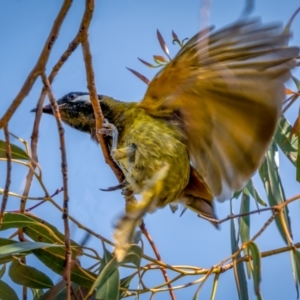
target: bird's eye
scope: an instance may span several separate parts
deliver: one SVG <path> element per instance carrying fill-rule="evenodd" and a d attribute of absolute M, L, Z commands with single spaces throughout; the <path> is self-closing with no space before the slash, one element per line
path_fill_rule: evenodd
<path fill-rule="evenodd" d="M 77 95 L 75 93 L 71 93 L 67 95 L 67 100 L 71 101 L 75 99 Z"/>

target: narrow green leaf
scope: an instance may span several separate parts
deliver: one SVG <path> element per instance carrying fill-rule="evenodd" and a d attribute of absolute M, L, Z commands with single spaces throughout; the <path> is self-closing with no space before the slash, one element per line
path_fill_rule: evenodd
<path fill-rule="evenodd" d="M 248 213 L 249 213 L 250 209 L 250 194 L 247 188 L 244 188 L 242 196 L 241 209 L 240 213 L 242 214 L 246 214 L 246 215 L 241 217 L 240 220 L 240 229 L 239 231 L 242 243 L 249 241 L 250 231 L 250 217 Z"/>
<path fill-rule="evenodd" d="M 235 192 L 232 198 L 233 199 L 238 199 L 240 195 L 241 195 L 243 190 L 242 190 Z"/>
<path fill-rule="evenodd" d="M 0 272 L 0 280 L 5 273 L 6 267 L 6 265 L 5 264 L 4 264 L 1 269 Z"/>
<path fill-rule="evenodd" d="M 61 245 L 57 245 L 45 243 L 31 242 L 18 242 L 20 243 L 16 243 L 0 247 L 0 258 L 5 257 L 11 255 L 19 254 L 21 253 L 30 251 L 36 249 L 48 247 L 61 247 Z"/>
<path fill-rule="evenodd" d="M 282 116 L 277 127 L 277 129 L 274 138 L 276 142 L 282 151 L 286 156 L 293 164 L 294 165 L 296 165 L 296 162 L 298 150 L 298 138 L 291 134 L 292 132 L 292 127 L 285 117 L 283 116 Z"/>
<path fill-rule="evenodd" d="M 3 264 L 5 264 L 11 262 L 14 258 L 18 258 L 23 257 L 31 253 L 22 253 L 22 255 L 11 255 L 1 258 L 0 259 L 0 265 Z"/>
<path fill-rule="evenodd" d="M 32 251 L 33 254 L 43 263 L 49 268 L 56 273 L 60 275 L 61 275 L 65 268 L 65 257 L 62 255 L 54 254 L 53 252 L 49 251 L 51 249 L 37 249 Z M 90 288 L 94 281 L 95 281 L 96 277 L 93 273 L 83 268 L 80 265 L 76 264 L 72 267 L 71 272 L 71 281 L 85 287 Z"/>
<path fill-rule="evenodd" d="M 15 255 L 8 255 L 4 257 L 0 258 L 0 264 L 5 264 L 12 261 L 15 258 L 23 257 L 31 253 L 31 252 L 27 251 L 29 252 L 21 252 L 23 253 L 19 255 L 13 254 Z M 0 247 L 3 246 L 17 243 L 19 242 L 10 239 L 0 238 Z"/>
<path fill-rule="evenodd" d="M 298 280 L 298 284 L 300 284 L 300 255 L 299 251 L 295 251 L 297 250 L 293 251 L 293 253 L 295 261 L 297 276 Z"/>
<path fill-rule="evenodd" d="M 297 153 L 296 168 L 296 179 L 299 183 L 300 181 L 300 131 L 299 129 L 297 133 L 298 141 L 298 149 Z M 298 118 L 300 118 L 300 110 L 298 113 Z M 298 80 L 297 82 L 299 83 Z"/>
<path fill-rule="evenodd" d="M 116 298 L 112 298 L 114 299 L 118 299 L 119 297 L 119 272 L 118 270 L 119 264 L 114 256 L 108 263 L 107 263 L 93 284 L 90 290 L 91 291 L 92 291 L 97 288 L 97 292 L 96 297 L 97 299 L 101 299 L 100 296 L 103 296 L 102 293 L 108 293 L 112 292 L 111 296 Z M 101 291 L 99 295 L 98 293 L 99 289 Z M 105 299 L 111 299 L 109 298 L 102 298 Z M 118 278 L 118 280 L 115 279 Z"/>
<path fill-rule="evenodd" d="M 32 292 L 33 300 L 39 300 L 44 294 L 44 293 L 43 289 L 40 289 L 30 288 L 31 292 Z"/>
<path fill-rule="evenodd" d="M 267 203 L 264 201 L 263 200 L 257 191 L 253 183 L 252 179 L 250 179 L 246 186 L 246 187 L 248 190 L 250 194 L 256 202 L 265 207 L 267 207 Z"/>
<path fill-rule="evenodd" d="M 10 245 L 11 244 L 18 243 L 18 242 L 13 240 L 4 238 L 0 238 L 0 246 Z"/>
<path fill-rule="evenodd" d="M 11 264 L 9 270 L 9 275 L 12 281 L 20 285 L 32 288 L 42 289 L 45 288 L 49 288 L 53 286 L 53 282 L 52 281 L 48 276 L 35 268 L 26 265 L 20 262 L 18 261 L 20 260 L 15 259 Z"/>
<path fill-rule="evenodd" d="M 128 289 L 130 285 L 131 281 L 135 276 L 137 274 L 132 274 L 126 277 L 121 279 L 120 282 L 120 287 L 125 288 L 123 289 Z M 122 299 L 126 294 L 126 292 L 121 290 L 120 289 L 120 294 L 119 299 Z"/>
<path fill-rule="evenodd" d="M 105 280 L 104 284 L 99 283 L 101 284 L 97 287 L 96 298 L 97 299 L 101 299 L 118 300 L 119 298 L 119 289 L 120 285 L 119 276 L 119 271 L 117 267 L 108 278 L 104 279 Z"/>
<path fill-rule="evenodd" d="M 238 254 L 236 258 L 233 261 L 234 269 L 234 273 L 238 295 L 240 300 L 247 300 L 249 299 L 248 294 L 248 290 L 245 272 L 243 263 L 236 264 L 236 259 L 240 258 L 240 254 Z M 233 219 L 231 219 L 230 222 L 231 242 L 231 247 L 232 253 L 235 253 L 239 248 L 236 236 L 236 231 L 235 224 Z M 233 214 L 234 213 L 231 204 L 231 214 Z"/>
<path fill-rule="evenodd" d="M 128 263 L 132 263 L 133 264 L 137 267 L 141 266 L 140 265 L 141 258 L 142 254 L 142 249 L 138 245 L 132 244 L 129 249 L 123 261 L 122 260 L 122 264 Z"/>
<path fill-rule="evenodd" d="M 13 288 L 12 288 L 6 283 L 0 280 L 0 299 L 6 300 L 4 299 L 15 300 L 19 300 L 19 299 L 16 293 Z"/>
<path fill-rule="evenodd" d="M 93 284 L 90 290 L 91 294 L 93 290 L 97 289 L 96 295 L 96 299 L 110 299 L 115 300 L 113 299 L 119 300 L 119 269 L 118 271 L 119 264 L 116 259 L 104 246 L 104 252 L 99 271 L 99 275 Z"/>
<path fill-rule="evenodd" d="M 24 214 L 18 213 L 5 213 L 3 219 L 2 228 L 1 226 L 0 231 L 8 229 L 15 228 L 25 227 L 31 224 L 37 223 L 36 222 L 36 221 L 30 217 Z"/>
<path fill-rule="evenodd" d="M 100 266 L 98 274 L 100 274 L 106 265 L 111 261 L 113 257 L 111 253 L 112 252 L 110 252 L 105 248 L 107 247 L 104 247 L 104 251 L 102 260 Z"/>
<path fill-rule="evenodd" d="M 241 238 L 241 242 L 244 243 L 248 241 L 249 241 L 250 235 L 250 218 L 249 214 L 250 209 L 250 194 L 247 188 L 246 186 L 243 190 L 240 214 L 248 214 L 244 216 L 240 218 L 240 222 L 239 233 Z M 248 278 L 251 278 L 251 272 L 250 267 L 248 261 L 246 264 Z M 249 253 L 247 248 L 244 249 L 245 255 L 246 255 L 250 254 Z"/>
<path fill-rule="evenodd" d="M 259 173 L 264 185 L 267 195 L 270 206 L 272 206 L 283 203 L 285 201 L 285 197 L 283 188 L 279 174 L 276 159 L 275 157 L 278 155 L 277 145 L 273 143 L 267 153 L 266 158 L 259 170 Z M 278 216 L 275 219 L 277 227 L 283 239 L 287 244 L 287 238 L 286 238 L 284 229 Z M 285 220 L 287 225 L 290 231 L 288 214 L 288 210 L 286 206 L 283 210 Z"/>
<path fill-rule="evenodd" d="M 296 263 L 296 267 L 298 276 L 299 283 L 300 285 L 300 255 L 299 251 L 295 251 L 297 250 L 293 251 Z"/>
<path fill-rule="evenodd" d="M 295 286 L 297 297 L 295 298 L 299 299 L 299 287 L 300 269 L 300 261 L 298 261 L 297 257 L 297 253 L 294 253 L 294 251 L 289 251 L 291 263 L 292 268 L 292 272 Z"/>
<path fill-rule="evenodd" d="M 30 224 L 23 228 L 23 232 L 28 236 L 35 241 L 49 243 L 54 243 L 64 245 L 64 236 L 56 227 L 45 221 L 35 216 L 30 217 L 37 222 L 33 224 Z M 81 246 L 77 243 L 72 240 L 70 241 L 72 248 L 72 257 L 74 260 L 77 256 L 81 256 L 83 253 Z M 55 248 L 51 250 L 53 253 L 60 254 L 64 255 L 64 248 Z"/>
<path fill-rule="evenodd" d="M 248 248 L 252 258 L 252 266 L 253 266 L 252 270 L 254 286 L 255 293 L 258 297 L 260 295 L 260 291 L 261 273 L 261 261 L 260 252 L 258 246 L 253 242 L 249 242 L 247 245 Z"/>
<path fill-rule="evenodd" d="M 12 159 L 21 159 L 28 160 L 29 158 L 29 157 L 25 151 L 19 147 L 13 144 L 10 144 L 11 150 L 11 155 Z M 2 140 L 0 140 L 0 158 L 6 158 L 6 142 Z"/>

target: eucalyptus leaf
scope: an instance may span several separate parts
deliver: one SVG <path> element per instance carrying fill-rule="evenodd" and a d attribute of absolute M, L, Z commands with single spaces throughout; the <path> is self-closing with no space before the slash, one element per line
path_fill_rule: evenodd
<path fill-rule="evenodd" d="M 132 274 L 126 277 L 121 279 L 120 282 L 120 287 L 127 289 L 129 288 L 131 281 L 135 276 L 137 274 Z M 122 299 L 126 294 L 126 292 L 120 290 L 120 294 L 119 299 Z"/>
<path fill-rule="evenodd" d="M 246 215 L 239 218 L 240 222 L 239 233 L 241 238 L 241 242 L 244 243 L 249 241 L 250 237 L 250 215 L 248 214 L 250 210 L 250 194 L 246 186 L 243 190 L 243 192 L 241 201 L 241 208 L 240 213 L 242 214 L 246 214 Z M 247 268 L 247 272 L 248 278 L 251 278 L 251 273 L 249 263 L 246 264 Z M 244 251 L 245 255 L 249 254 L 248 248 L 245 248 Z"/>
<path fill-rule="evenodd" d="M 61 245 L 57 245 L 45 243 L 31 242 L 17 242 L 19 243 L 10 244 L 5 246 L 1 246 L 0 249 L 0 258 L 5 257 L 11 255 L 19 254 L 23 252 L 27 252 L 36 249 L 50 247 L 61 247 Z"/>
<path fill-rule="evenodd" d="M 25 214 L 19 213 L 5 213 L 3 219 L 2 225 L 0 229 L 0 231 L 3 230 L 14 228 L 19 228 L 28 226 L 31 224 L 33 224 L 38 223 L 35 220 Z"/>
<path fill-rule="evenodd" d="M 142 255 L 142 249 L 138 245 L 132 244 L 129 249 L 123 261 L 122 260 L 122 264 L 127 263 L 131 263 L 138 267 L 140 266 L 140 263 Z"/>
<path fill-rule="evenodd" d="M 6 265 L 5 264 L 1 267 L 0 272 L 0 280 L 2 278 L 6 270 Z"/>
<path fill-rule="evenodd" d="M 36 249 L 31 252 L 43 263 L 49 268 L 57 274 L 61 275 L 65 268 L 65 259 L 64 255 L 55 254 L 48 249 Z M 96 277 L 93 273 L 83 268 L 78 264 L 74 264 L 71 270 L 71 281 L 80 285 L 84 287 L 90 288 L 94 281 L 95 281 Z"/>
<path fill-rule="evenodd" d="M 258 297 L 260 295 L 260 291 L 261 273 L 261 258 L 259 249 L 255 242 L 249 242 L 247 245 L 247 247 L 252 258 L 252 266 L 253 266 L 252 270 L 254 286 L 255 293 Z"/>
<path fill-rule="evenodd" d="M 277 146 L 273 143 L 267 153 L 266 158 L 259 170 L 259 174 L 263 182 L 267 195 L 270 206 L 274 206 L 283 203 L 285 200 L 285 196 L 278 169 L 275 158 L 277 150 Z M 287 244 L 287 238 L 285 235 L 285 231 L 278 216 L 275 219 L 277 227 L 283 239 Z M 289 229 L 290 233 L 291 231 L 289 224 L 290 224 L 288 216 L 288 210 L 286 206 L 283 210 L 285 222 Z"/>
<path fill-rule="evenodd" d="M 238 295 L 238 296 L 240 300 L 248 300 L 249 298 L 248 294 L 248 290 L 245 272 L 244 265 L 243 263 L 242 263 L 237 264 L 235 260 L 241 257 L 240 252 L 233 261 L 234 276 L 235 278 Z M 234 219 L 230 219 L 231 244 L 231 246 L 232 254 L 236 252 L 239 248 L 237 240 L 236 228 L 235 227 Z M 231 214 L 233 214 L 234 213 L 231 204 Z"/>
<path fill-rule="evenodd" d="M 47 275 L 33 267 L 26 265 L 22 263 L 18 260 L 14 259 L 10 266 L 9 271 L 9 275 L 12 281 L 20 285 L 32 288 L 40 289 L 49 288 L 53 286 L 53 282 L 52 281 Z"/>
<path fill-rule="evenodd" d="M 11 158 L 14 159 L 18 159 L 27 160 L 30 158 L 24 150 L 17 146 L 13 144 L 10 144 L 11 152 Z M 0 158 L 6 158 L 6 147 L 7 143 L 5 141 L 1 140 L 0 141 Z"/>
<path fill-rule="evenodd" d="M 293 135 L 292 134 L 292 127 L 285 117 L 283 116 L 282 116 L 278 124 L 277 129 L 275 133 L 274 139 L 277 144 L 288 159 L 291 161 L 293 165 L 297 165 L 296 164 L 298 149 L 298 138 Z"/>
<path fill-rule="evenodd" d="M 19 299 L 16 293 L 13 288 L 8 285 L 8 284 L 3 281 L 0 280 L 0 299 L 7 300 L 5 299 L 14 300 L 19 300 Z"/>
<path fill-rule="evenodd" d="M 104 298 L 109 296 L 113 297 L 112 299 L 119 299 L 119 273 L 118 269 L 119 265 L 119 262 L 117 262 L 116 258 L 112 256 L 110 252 L 104 247 L 104 255 L 103 259 L 101 263 L 99 275 L 94 282 L 90 289 L 90 293 L 97 289 L 96 299 L 102 299 L 99 297 L 103 297 L 103 299 L 111 299 L 109 298 Z M 116 290 L 115 293 L 112 289 Z"/>

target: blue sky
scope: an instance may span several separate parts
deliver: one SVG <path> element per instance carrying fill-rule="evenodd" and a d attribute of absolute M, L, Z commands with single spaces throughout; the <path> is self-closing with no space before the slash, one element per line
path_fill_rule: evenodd
<path fill-rule="evenodd" d="M 90 40 L 98 94 L 105 94 L 124 101 L 138 101 L 144 96 L 146 85 L 130 73 L 125 67 L 133 68 L 151 79 L 157 71 L 146 67 L 138 61 L 137 56 L 151 62 L 152 54 L 162 54 L 156 35 L 156 29 L 160 30 L 170 48 L 171 56 L 175 55 L 178 48 L 172 45 L 171 33 L 173 29 L 180 38 L 191 37 L 200 29 L 200 1 L 170 0 L 139 0 L 103 0 L 96 3 L 96 8 L 90 31 Z M 0 1 L 0 59 L 1 63 L 0 72 L 0 117 L 3 114 L 19 90 L 36 61 L 61 4 L 61 1 Z M 103 188 L 116 184 L 116 180 L 109 168 L 105 165 L 99 148 L 90 140 L 89 136 L 66 127 L 65 134 L 68 157 L 70 200 L 70 213 L 87 226 L 107 237 L 111 237 L 114 223 L 123 211 L 124 201 L 119 191 L 108 193 L 99 192 L 99 188 Z M 192 212 L 187 211 L 180 219 L 178 212 L 174 216 L 168 207 L 145 217 L 146 225 L 158 248 L 163 260 L 170 264 L 210 267 L 231 254 L 229 223 L 223 224 L 218 232 L 207 222 L 200 219 Z M 63 186 L 60 171 L 60 155 L 57 129 L 54 117 L 44 116 L 41 123 L 39 141 L 39 161 L 43 171 L 43 179 L 50 193 Z M 266 299 L 296 299 L 296 294 L 293 284 L 288 253 L 263 259 L 263 280 L 261 284 L 262 294 Z M 52 85 L 56 99 L 71 91 L 87 91 L 81 47 L 79 47 L 65 64 Z M 33 114 L 29 112 L 36 104 L 43 84 L 39 78 L 13 117 L 9 127 L 10 131 L 29 142 L 34 118 Z M 82 1 L 74 1 L 50 57 L 47 67 L 48 74 L 77 31 L 84 7 Z M 257 2 L 253 15 L 261 16 L 264 21 L 280 21 L 286 23 L 300 3 L 295 0 L 262 0 Z M 209 22 L 219 28 L 237 19 L 243 9 L 244 1 L 228 0 L 216 0 L 212 3 Z M 237 299 L 236 291 L 232 270 L 221 276 L 216 299 Z M 300 186 L 294 183 L 295 169 L 282 156 L 281 169 L 287 197 L 295 195 Z M 257 241 L 261 251 L 283 246 L 283 243 L 273 224 Z M 46 203 L 32 212 L 63 229 L 61 216 L 51 205 Z M 11 191 L 22 193 L 26 179 L 27 169 L 14 164 Z M 295 226 L 294 233 L 295 241 L 300 241 L 299 222 L 299 202 L 290 206 L 291 216 Z M 269 216 L 269 212 L 261 215 L 251 217 L 251 234 L 256 233 Z M 294 32 L 290 44 L 300 45 L 300 16 L 293 23 Z M 194 293 L 195 287 L 176 292 L 178 299 L 190 299 Z M 217 215 L 222 218 L 229 214 L 228 202 L 224 204 L 216 204 Z M 212 280 L 210 279 L 204 286 L 200 299 L 207 299 L 210 294 Z M 82 236 L 79 229 L 71 224 L 71 236 L 79 241 Z M 44 196 L 36 181 L 30 193 L 31 196 Z M 163 282 L 162 274 L 158 273 L 149 280 L 149 285 Z M 8 209 L 18 209 L 19 201 L 15 198 L 9 198 Z M 0 187 L 4 186 L 5 163 L 0 165 Z M 293 106 L 286 116 L 293 121 L 297 113 L 297 107 Z M 95 241 L 88 245 L 101 249 L 101 244 Z M 55 197 L 56 202 L 62 205 L 62 194 Z M 145 241 L 146 252 L 152 256 L 152 251 Z M 156 295 L 155 299 L 166 299 L 166 294 Z M 251 298 L 254 297 L 251 282 L 249 288 Z M 262 185 L 258 180 L 254 180 L 261 189 Z M 4 135 L 0 132 L 1 140 Z M 19 293 L 22 289 L 16 288 Z"/>

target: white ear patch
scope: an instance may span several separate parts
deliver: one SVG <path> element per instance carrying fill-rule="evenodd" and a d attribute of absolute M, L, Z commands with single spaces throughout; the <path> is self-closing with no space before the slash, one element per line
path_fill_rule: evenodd
<path fill-rule="evenodd" d="M 88 95 L 80 95 L 76 97 L 73 102 L 83 101 L 90 102 L 90 96 Z"/>

